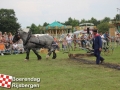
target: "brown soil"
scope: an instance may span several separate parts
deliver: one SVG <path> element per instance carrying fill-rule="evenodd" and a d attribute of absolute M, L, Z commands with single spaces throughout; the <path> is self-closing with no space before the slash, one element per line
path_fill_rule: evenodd
<path fill-rule="evenodd" d="M 118 70 L 120 70 L 120 65 L 116 64 L 103 62 L 104 63 L 100 64 L 102 63 L 98 64 L 106 68 L 110 68 Z M 76 58 L 71 58 L 72 60 L 76 60 L 82 63 L 87 64 L 94 64 L 95 65 L 96 64 L 95 61 L 88 60 L 84 59 Z"/>

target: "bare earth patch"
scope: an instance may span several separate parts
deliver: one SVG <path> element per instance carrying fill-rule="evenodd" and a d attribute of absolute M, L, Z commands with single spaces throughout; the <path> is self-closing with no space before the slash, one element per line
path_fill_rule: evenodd
<path fill-rule="evenodd" d="M 82 58 L 86 57 L 90 57 L 94 55 L 92 54 L 68 54 L 68 55 L 70 59 L 79 61 L 85 64 L 95 64 L 95 61 L 92 61 L 84 59 Z M 99 65 L 102 65 L 104 67 L 115 69 L 120 70 L 120 65 L 111 63 L 107 63 L 103 62 L 103 63 Z"/>

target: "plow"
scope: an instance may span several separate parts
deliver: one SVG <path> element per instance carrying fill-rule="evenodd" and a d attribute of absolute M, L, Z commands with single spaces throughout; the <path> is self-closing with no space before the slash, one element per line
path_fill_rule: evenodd
<path fill-rule="evenodd" d="M 94 55 L 93 49 L 89 48 L 87 48 L 85 49 L 87 53 L 84 54 L 80 53 L 75 54 L 69 53 L 68 54 L 69 58 L 72 58 L 70 59 L 74 58 L 73 59 L 78 58 L 91 57 L 95 56 Z"/>
<path fill-rule="evenodd" d="M 72 54 L 70 53 L 68 54 L 69 58 L 73 59 L 78 58 L 91 57 L 93 57 L 95 55 L 92 53 L 80 54 L 81 53 L 77 54 Z"/>

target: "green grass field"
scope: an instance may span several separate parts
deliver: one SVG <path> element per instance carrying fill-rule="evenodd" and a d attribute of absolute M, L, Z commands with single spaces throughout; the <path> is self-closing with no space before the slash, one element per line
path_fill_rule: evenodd
<path fill-rule="evenodd" d="M 47 61 L 45 58 L 46 55 L 45 54 L 41 54 L 42 58 L 41 62 L 37 60 L 37 58 L 33 52 L 31 52 L 29 61 L 24 61 L 25 55 L 26 54 L 12 55 L 8 55 L 0 56 L 0 74 L 3 74 L 10 75 L 17 78 L 33 78 L 31 77 L 39 78 L 41 79 L 40 83 L 34 82 L 13 82 L 16 83 L 38 84 L 41 86 L 38 88 L 33 88 L 33 90 L 119 90 L 120 86 L 120 70 L 110 68 L 106 68 L 101 65 L 91 64 L 87 64 L 83 63 L 78 60 L 73 60 L 68 58 L 68 54 L 67 53 L 59 52 L 57 54 L 57 59 L 51 59 L 51 56 Z M 109 63 L 120 64 L 120 57 L 119 53 L 120 51 L 120 47 L 116 47 L 114 51 L 113 55 L 107 56 L 103 56 L 105 59 L 105 63 Z M 87 53 L 83 50 L 77 50 L 75 51 L 71 51 L 71 53 Z M 85 58 L 87 59 L 95 62 L 95 57 L 91 57 L 89 58 Z M 30 90 L 30 88 L 19 88 L 19 90 Z M 13 88 L 12 86 L 11 90 L 18 90 L 17 88 Z M 0 87 L 0 90 L 7 90 L 4 88 Z"/>

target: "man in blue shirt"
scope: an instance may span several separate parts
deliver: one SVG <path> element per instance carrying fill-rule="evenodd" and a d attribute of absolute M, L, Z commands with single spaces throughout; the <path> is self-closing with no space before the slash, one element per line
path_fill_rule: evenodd
<path fill-rule="evenodd" d="M 96 58 L 96 64 L 99 64 L 101 60 L 101 64 L 104 60 L 104 58 L 100 56 L 100 55 L 102 48 L 102 41 L 100 36 L 97 32 L 97 30 L 93 30 L 93 36 L 94 34 L 93 42 L 93 46 L 92 46 L 94 50 L 94 54 Z"/>
<path fill-rule="evenodd" d="M 109 35 L 107 31 L 104 35 L 104 37 L 107 43 L 108 46 L 109 44 Z"/>

